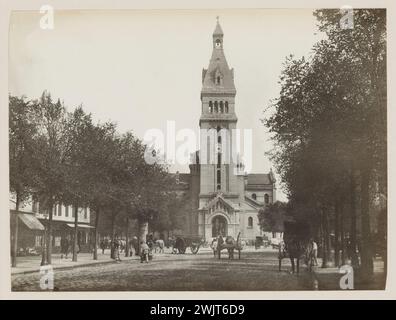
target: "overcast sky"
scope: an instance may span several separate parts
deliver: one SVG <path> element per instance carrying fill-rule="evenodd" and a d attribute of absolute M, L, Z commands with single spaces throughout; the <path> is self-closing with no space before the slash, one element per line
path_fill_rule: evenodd
<path fill-rule="evenodd" d="M 292 10 L 138 11 L 55 11 L 53 30 L 40 30 L 39 22 L 42 15 L 38 12 L 14 12 L 11 18 L 10 31 L 9 90 L 12 95 L 25 95 L 29 98 L 38 98 L 44 89 L 50 91 L 53 97 L 62 99 L 69 110 L 81 104 L 85 110 L 92 113 L 95 120 L 102 121 L 113 120 L 121 132 L 132 130 L 140 137 L 150 128 L 165 130 L 167 120 L 176 121 L 176 130 L 187 128 L 198 130 L 201 108 L 200 97 L 202 68 L 207 68 L 212 50 L 212 36 L 218 15 L 224 34 L 224 49 L 229 66 L 234 69 L 236 90 L 236 111 L 238 118 L 238 128 L 249 128 L 253 130 L 253 172 L 268 172 L 270 167 L 274 167 L 264 153 L 272 148 L 269 136 L 259 119 L 270 116 L 270 112 L 263 114 L 270 101 L 279 95 L 278 79 L 286 56 L 292 54 L 298 57 L 309 56 L 313 44 L 323 37 L 317 29 L 312 10 L 298 9 Z M 172 171 L 188 172 L 188 166 L 173 166 Z M 278 189 L 278 199 L 285 200 L 285 195 Z"/>

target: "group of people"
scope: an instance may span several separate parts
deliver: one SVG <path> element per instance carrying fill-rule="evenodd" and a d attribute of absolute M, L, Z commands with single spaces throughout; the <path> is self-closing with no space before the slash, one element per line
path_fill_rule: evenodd
<path fill-rule="evenodd" d="M 111 249 L 113 259 L 117 261 L 121 261 L 120 254 L 124 251 L 129 250 L 128 256 L 140 255 L 141 262 L 147 262 L 152 259 L 152 252 L 157 250 L 157 246 L 159 248 L 160 252 L 164 250 L 164 242 L 165 241 L 161 240 L 159 245 L 157 245 L 158 240 L 155 241 L 151 235 L 146 236 L 146 241 L 141 241 L 139 246 L 138 238 L 135 236 L 128 242 L 129 246 L 126 246 L 126 241 L 116 236 L 113 242 L 109 239 L 102 239 L 100 242 L 100 247 L 102 251 L 102 254 L 104 254 L 106 249 Z"/>
<path fill-rule="evenodd" d="M 62 236 L 60 242 L 61 259 L 66 258 L 66 259 L 68 258 L 68 254 L 73 250 L 73 239 L 69 236 Z M 77 253 L 80 253 L 81 249 L 81 246 L 79 241 L 78 240 L 77 247 Z"/>

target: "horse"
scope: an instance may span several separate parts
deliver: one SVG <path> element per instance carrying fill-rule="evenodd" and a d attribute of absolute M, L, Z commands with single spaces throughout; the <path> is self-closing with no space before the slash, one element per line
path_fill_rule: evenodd
<path fill-rule="evenodd" d="M 160 239 L 159 239 L 155 241 L 154 246 L 154 252 L 157 253 L 157 248 L 159 253 L 164 253 L 164 249 L 165 245 L 164 240 Z"/>
<path fill-rule="evenodd" d="M 220 235 L 219 237 L 218 235 L 216 246 L 214 250 L 214 255 L 217 250 L 218 259 L 222 258 L 221 257 L 221 250 L 226 249 L 227 249 L 228 253 L 229 259 L 234 259 L 234 249 L 238 250 L 238 259 L 240 259 L 240 252 L 242 249 L 242 243 L 240 237 L 240 232 L 236 240 L 231 236 L 227 236 L 224 241 L 224 238 Z M 214 243 L 213 241 L 212 244 Z"/>
<path fill-rule="evenodd" d="M 173 248 L 175 253 L 178 252 L 180 254 L 184 254 L 186 250 L 186 246 L 185 242 L 182 237 L 177 237 L 174 244 Z"/>
<path fill-rule="evenodd" d="M 283 259 L 288 257 L 290 259 L 292 268 L 291 272 L 294 274 L 296 270 L 298 275 L 300 266 L 300 259 L 302 259 L 311 271 L 312 266 L 310 257 L 312 256 L 310 248 L 306 242 L 301 240 L 293 239 L 289 239 L 286 241 L 282 241 L 279 245 L 278 257 L 279 263 L 279 273 L 281 269 L 282 258 Z"/>

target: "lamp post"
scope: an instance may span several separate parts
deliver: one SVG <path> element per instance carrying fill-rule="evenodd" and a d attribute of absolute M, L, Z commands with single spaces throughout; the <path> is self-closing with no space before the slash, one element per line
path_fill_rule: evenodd
<path fill-rule="evenodd" d="M 45 223 L 44 224 L 44 232 L 42 242 L 42 257 L 41 264 L 39 265 L 43 266 L 48 264 L 47 255 L 47 245 L 46 241 L 47 237 L 47 221 L 48 213 L 45 211 L 43 214 Z"/>

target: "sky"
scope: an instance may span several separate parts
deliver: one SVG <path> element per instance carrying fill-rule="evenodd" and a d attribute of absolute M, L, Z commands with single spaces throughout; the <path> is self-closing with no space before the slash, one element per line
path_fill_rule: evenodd
<path fill-rule="evenodd" d="M 274 166 L 265 153 L 273 148 L 269 133 L 260 120 L 271 116 L 272 109 L 265 111 L 272 100 L 279 96 L 280 87 L 278 81 L 286 56 L 292 54 L 297 58 L 310 55 L 313 44 L 324 37 L 316 28 L 316 21 L 310 9 L 262 10 L 204 10 L 186 11 L 182 10 L 166 11 L 54 11 L 54 29 L 40 29 L 40 19 L 44 16 L 40 12 L 24 11 L 13 12 L 10 20 L 9 39 L 9 92 L 13 95 L 24 95 L 30 99 L 38 98 L 44 90 L 48 90 L 54 98 L 61 98 L 70 111 L 81 104 L 92 115 L 95 121 L 112 121 L 117 123 L 120 132 L 131 130 L 142 139 L 148 129 L 157 128 L 165 132 L 167 121 L 175 121 L 176 131 L 187 128 L 198 132 L 201 109 L 200 97 L 202 69 L 208 67 L 212 49 L 212 36 L 218 15 L 224 34 L 224 49 L 227 60 L 235 75 L 237 127 L 241 129 L 251 129 L 253 137 L 253 156 L 252 173 L 267 172 Z M 188 165 L 173 165 L 171 171 L 189 172 Z M 278 201 L 287 199 L 279 184 L 277 194 Z"/>

